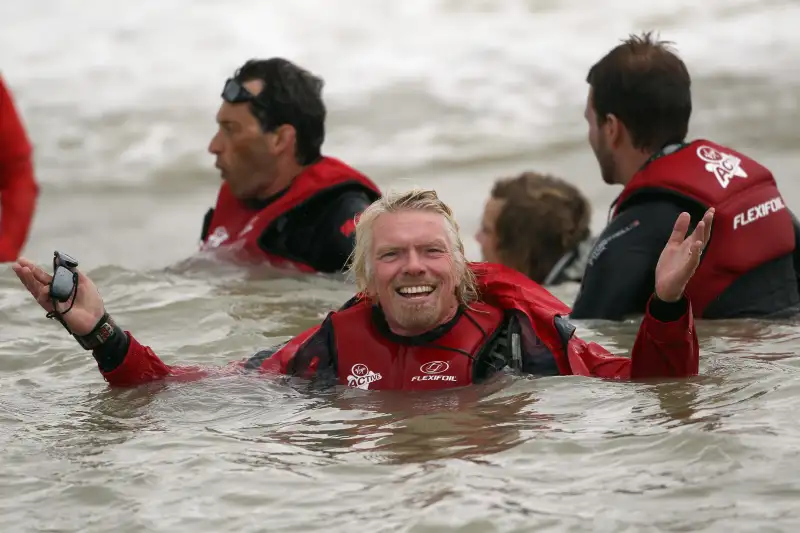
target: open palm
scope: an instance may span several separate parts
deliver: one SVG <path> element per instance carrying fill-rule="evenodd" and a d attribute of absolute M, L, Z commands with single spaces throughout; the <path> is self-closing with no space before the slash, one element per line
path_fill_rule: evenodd
<path fill-rule="evenodd" d="M 81 336 L 88 334 L 92 331 L 104 314 L 104 306 L 103 301 L 97 289 L 91 280 L 78 270 L 78 288 L 69 302 L 57 302 L 57 310 L 62 313 L 72 307 L 62 318 L 71 332 L 76 335 Z M 20 280 L 45 311 L 49 312 L 53 311 L 53 303 L 50 297 L 50 284 L 52 276 L 32 262 L 24 258 L 20 258 L 12 267 Z"/>
<path fill-rule="evenodd" d="M 714 208 L 707 211 L 690 236 L 685 237 L 690 225 L 690 215 L 685 212 L 680 215 L 676 221 L 671 235 L 660 256 L 655 272 L 655 288 L 656 296 L 663 301 L 672 302 L 678 301 L 682 296 L 686 286 L 700 263 L 701 255 L 709 241 L 714 213 Z"/>

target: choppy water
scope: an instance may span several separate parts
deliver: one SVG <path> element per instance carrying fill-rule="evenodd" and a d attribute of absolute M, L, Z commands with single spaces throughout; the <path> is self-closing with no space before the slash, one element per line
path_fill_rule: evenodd
<path fill-rule="evenodd" d="M 43 1 L 0 5 L 0 68 L 15 95 L 34 140 L 42 197 L 26 255 L 48 263 L 54 247 L 75 255 L 97 283 L 115 317 L 170 362 L 225 364 L 298 332 L 350 297 L 352 287 L 335 279 L 278 277 L 268 272 L 240 272 L 202 258 L 193 258 L 201 221 L 219 183 L 206 152 L 222 80 L 248 56 L 286 55 L 326 77 L 330 115 L 327 151 L 369 172 L 382 186 L 433 185 L 453 204 L 467 236 L 473 234 L 492 178 L 526 169 L 551 170 L 579 184 L 593 200 L 597 230 L 617 189 L 603 186 L 588 148 L 582 115 L 587 67 L 629 32 L 654 28 L 676 42 L 694 77 L 695 113 L 691 132 L 745 149 L 774 170 L 790 207 L 798 209 L 798 127 L 800 6 L 792 1 L 676 1 L 661 5 L 624 1 L 361 1 L 227 2 L 175 0 L 128 3 Z M 362 531 L 366 532 L 633 531 L 797 531 L 800 458 L 798 327 L 791 320 L 701 323 L 702 377 L 678 383 L 633 384 L 574 378 L 501 381 L 456 392 L 408 395 L 337 391 L 322 395 L 256 378 L 236 377 L 123 391 L 107 389 L 88 356 L 28 298 L 7 266 L 1 266 L 0 285 L 0 523 L 4 531 L 92 532 L 119 531 Z M 631 346 L 637 323 L 584 322 L 579 334 L 623 352 Z M 555 291 L 570 303 L 577 288 L 567 286 Z M 477 257 L 477 244 L 467 239 L 468 254 Z"/>

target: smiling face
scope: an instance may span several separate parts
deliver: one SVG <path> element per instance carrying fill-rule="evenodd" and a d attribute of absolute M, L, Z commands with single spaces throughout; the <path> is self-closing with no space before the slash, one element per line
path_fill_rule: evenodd
<path fill-rule="evenodd" d="M 380 305 L 393 332 L 402 335 L 410 336 L 422 334 L 448 321 L 455 315 L 458 305 L 456 294 L 458 271 L 454 263 L 453 240 L 443 216 L 434 212 L 422 210 L 403 210 L 381 214 L 373 223 L 370 256 L 371 269 L 367 291 Z"/>

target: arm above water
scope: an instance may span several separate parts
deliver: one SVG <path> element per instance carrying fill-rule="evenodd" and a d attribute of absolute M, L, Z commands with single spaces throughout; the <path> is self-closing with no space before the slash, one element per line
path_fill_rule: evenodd
<path fill-rule="evenodd" d="M 647 305 L 647 311 L 642 321 L 630 358 L 613 355 L 599 344 L 592 342 L 588 343 L 576 337 L 571 338 L 568 345 L 568 358 L 572 374 L 615 379 L 680 378 L 697 375 L 699 368 L 699 346 L 690 304 L 686 298 L 673 303 L 663 302 L 653 295 Z"/>
<path fill-rule="evenodd" d="M 690 303 L 684 294 L 685 288 L 698 266 L 704 249 L 709 240 L 714 213 L 713 207 L 707 211 L 687 238 L 691 217 L 688 212 L 681 213 L 676 220 L 671 234 L 655 268 L 655 288 L 645 307 L 646 312 L 638 333 L 629 362 L 618 359 L 610 359 L 608 351 L 593 343 L 587 344 L 581 341 L 568 343 L 569 370 L 574 374 L 593 375 L 598 377 L 639 379 L 646 378 L 685 377 L 697 374 L 699 365 L 699 347 Z"/>
<path fill-rule="evenodd" d="M 626 316 L 643 314 L 653 289 L 655 269 L 664 246 L 669 237 L 676 219 L 681 212 L 680 208 L 668 199 L 637 204 L 626 209 L 615 218 L 598 238 L 588 260 L 579 292 L 571 310 L 570 317 L 574 319 L 586 319 L 623 320 Z"/>
<path fill-rule="evenodd" d="M 233 363 L 223 368 L 206 368 L 198 366 L 170 366 L 160 359 L 151 348 L 143 345 L 128 332 L 122 330 L 106 313 L 102 298 L 93 282 L 77 268 L 77 261 L 65 254 L 54 253 L 54 275 L 49 274 L 28 259 L 20 258 L 12 268 L 24 286 L 50 317 L 56 318 L 87 350 L 91 349 L 103 376 L 111 385 L 132 386 L 167 378 L 194 380 L 213 375 L 224 375 L 251 369 L 259 369 L 263 372 L 280 373 L 303 377 L 315 376 L 318 367 L 335 368 L 334 353 L 331 349 L 333 336 L 329 318 L 320 325 L 307 330 L 280 347 L 260 352 L 245 362 Z"/>
<path fill-rule="evenodd" d="M 114 336 L 93 351 L 99 369 L 105 380 L 112 386 L 131 387 L 159 380 L 194 381 L 208 377 L 229 375 L 255 370 L 270 374 L 302 374 L 305 378 L 313 375 L 320 359 L 319 353 L 312 353 L 312 348 L 317 352 L 326 346 L 327 331 L 322 324 L 300 334 L 282 346 L 258 352 L 248 360 L 233 362 L 221 367 L 186 366 L 182 365 L 168 365 L 148 346 L 142 344 L 128 332 L 115 327 Z M 298 363 L 301 359 L 309 361 L 299 373 Z"/>

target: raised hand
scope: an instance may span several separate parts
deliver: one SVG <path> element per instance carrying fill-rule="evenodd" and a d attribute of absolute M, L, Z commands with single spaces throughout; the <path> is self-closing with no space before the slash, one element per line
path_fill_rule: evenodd
<path fill-rule="evenodd" d="M 714 209 L 710 208 L 705 214 L 703 218 L 689 237 L 685 237 L 690 223 L 690 215 L 685 212 L 680 215 L 676 221 L 673 231 L 665 247 L 660 256 L 655 272 L 655 292 L 657 297 L 663 301 L 672 302 L 678 301 L 682 296 L 686 286 L 700 263 L 701 255 L 709 240 L 714 213 Z"/>
<path fill-rule="evenodd" d="M 56 310 L 60 312 L 66 325 L 74 335 L 82 336 L 91 332 L 104 315 L 104 303 L 96 287 L 88 277 L 75 269 L 78 274 L 78 285 L 77 290 L 67 302 L 56 302 Z M 54 304 L 50 296 L 50 284 L 52 276 L 30 261 L 24 258 L 19 258 L 12 268 L 23 284 L 45 311 L 50 312 L 54 311 Z"/>

